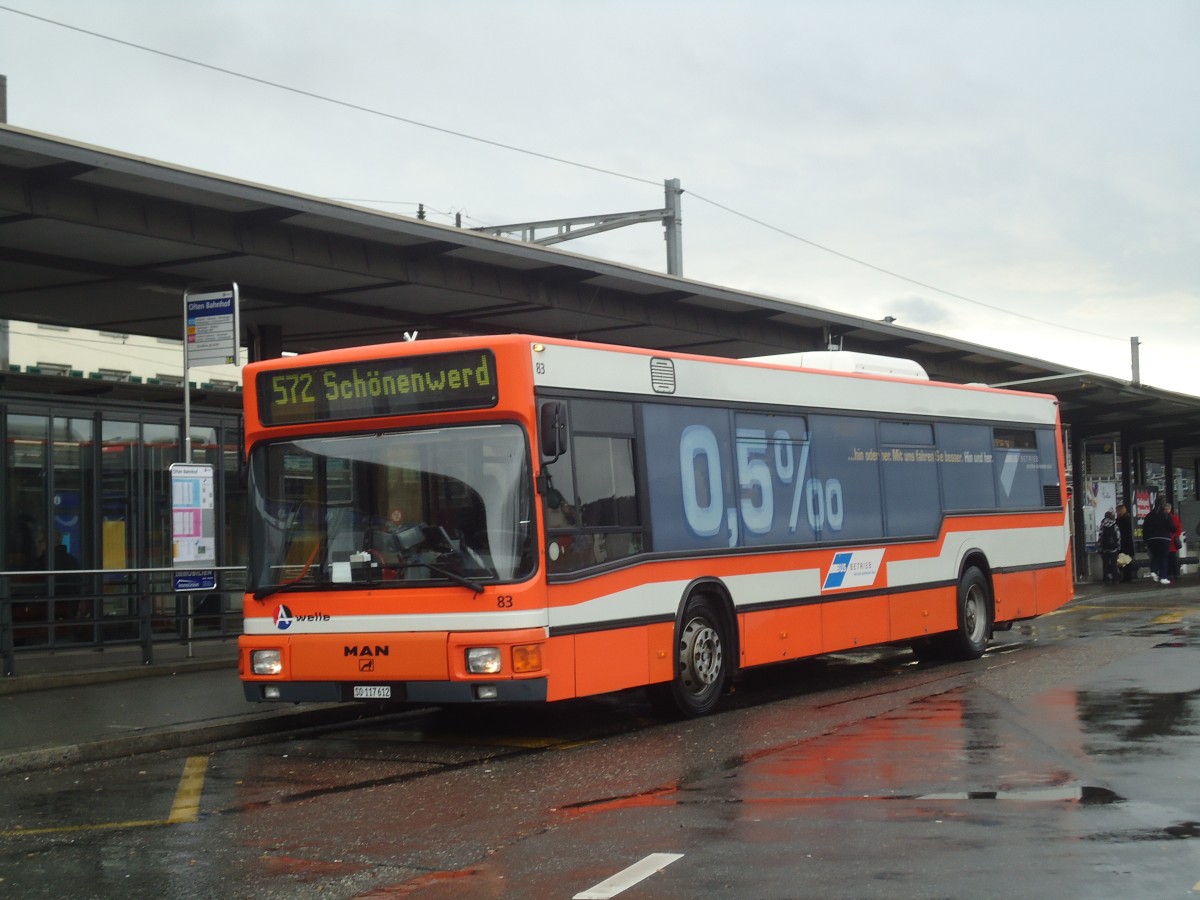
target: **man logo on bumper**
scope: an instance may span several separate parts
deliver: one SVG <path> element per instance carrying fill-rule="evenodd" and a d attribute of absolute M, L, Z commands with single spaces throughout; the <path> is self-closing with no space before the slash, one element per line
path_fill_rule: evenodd
<path fill-rule="evenodd" d="M 822 587 L 822 591 L 850 588 L 868 587 L 874 584 L 884 555 L 884 548 L 871 550 L 845 551 L 836 553 L 826 576 Z"/>

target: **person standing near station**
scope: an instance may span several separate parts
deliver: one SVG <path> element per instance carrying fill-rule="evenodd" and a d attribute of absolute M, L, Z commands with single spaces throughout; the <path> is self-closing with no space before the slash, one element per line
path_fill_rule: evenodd
<path fill-rule="evenodd" d="M 1107 510 L 1105 514 L 1099 530 L 1098 539 L 1098 548 L 1102 559 L 1103 575 L 1103 583 L 1116 583 L 1118 579 L 1117 559 L 1121 545 L 1121 538 L 1116 523 L 1115 516 L 1113 510 Z"/>
<path fill-rule="evenodd" d="M 1116 509 L 1116 525 L 1120 539 L 1119 554 L 1127 556 L 1129 561 L 1121 569 L 1121 581 L 1125 583 L 1131 582 L 1135 576 L 1138 567 L 1136 562 L 1134 550 L 1133 524 L 1132 518 L 1126 505 L 1120 503 Z"/>
<path fill-rule="evenodd" d="M 1151 577 L 1161 584 L 1170 584 L 1169 556 L 1173 538 L 1170 521 L 1167 515 L 1163 498 L 1159 497 L 1156 501 L 1152 510 L 1143 520 L 1143 535 L 1150 557 Z"/>

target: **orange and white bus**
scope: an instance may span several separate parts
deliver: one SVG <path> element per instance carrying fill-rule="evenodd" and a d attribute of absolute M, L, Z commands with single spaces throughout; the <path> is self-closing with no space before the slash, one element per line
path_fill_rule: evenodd
<path fill-rule="evenodd" d="M 867 364 L 850 352 L 745 362 L 510 334 L 390 344 L 271 360 L 247 366 L 245 374 L 250 560 L 239 656 L 246 697 L 254 701 L 332 701 L 374 698 L 434 703 L 559 700 L 643 686 L 687 716 L 709 712 L 740 669 L 869 645 L 904 642 L 923 655 L 978 658 L 995 629 L 1058 608 L 1073 596 L 1058 405 L 1054 397 L 931 381 L 912 363 Z"/>

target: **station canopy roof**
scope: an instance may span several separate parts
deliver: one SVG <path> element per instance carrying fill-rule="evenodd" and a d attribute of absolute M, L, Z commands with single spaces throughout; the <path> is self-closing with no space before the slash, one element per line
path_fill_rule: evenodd
<path fill-rule="evenodd" d="M 735 358 L 827 348 L 831 338 L 848 350 L 914 359 L 936 380 L 1010 385 L 1058 395 L 1065 420 L 1080 437 L 1124 432 L 1127 443 L 1166 441 L 1174 448 L 1200 447 L 1200 400 L 912 329 L 505 239 L 222 177 L 0 125 L 0 318 L 176 339 L 182 335 L 182 291 L 197 284 L 239 283 L 243 340 L 256 357 L 402 339 L 406 331 L 425 337 L 519 332 Z"/>

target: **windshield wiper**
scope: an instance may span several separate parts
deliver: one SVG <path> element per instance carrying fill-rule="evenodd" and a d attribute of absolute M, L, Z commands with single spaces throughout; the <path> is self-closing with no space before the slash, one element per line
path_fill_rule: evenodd
<path fill-rule="evenodd" d="M 297 586 L 297 582 L 286 582 L 280 584 L 268 585 L 255 589 L 252 595 L 255 600 L 260 601 L 265 599 L 274 594 L 288 591 Z"/>
<path fill-rule="evenodd" d="M 463 587 L 470 589 L 476 594 L 483 594 L 484 588 L 479 582 L 464 576 L 446 567 L 436 563 L 415 561 L 410 563 L 402 563 L 393 567 L 400 570 L 404 570 L 412 568 L 425 568 Z M 255 589 L 252 595 L 255 600 L 261 601 L 277 593 L 286 592 L 299 586 L 299 582 L 286 582 L 278 584 L 268 585 Z M 367 582 L 371 584 L 380 584 L 382 579 L 375 579 Z"/>
<path fill-rule="evenodd" d="M 470 589 L 476 594 L 481 594 L 485 590 L 479 582 L 468 578 L 448 568 L 432 562 L 415 561 L 410 563 L 401 563 L 397 568 L 402 569 L 419 568 L 423 567 L 442 576 L 459 585 Z"/>

